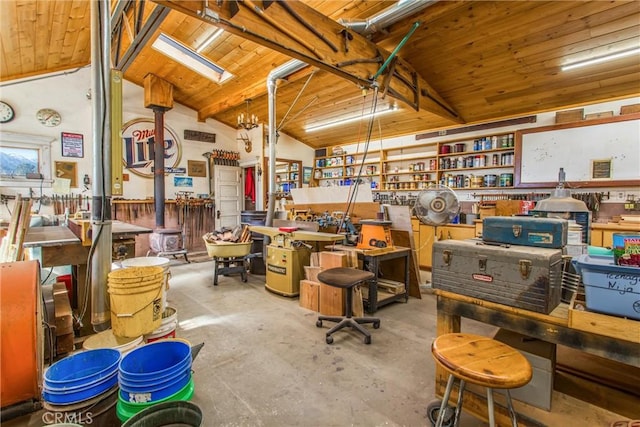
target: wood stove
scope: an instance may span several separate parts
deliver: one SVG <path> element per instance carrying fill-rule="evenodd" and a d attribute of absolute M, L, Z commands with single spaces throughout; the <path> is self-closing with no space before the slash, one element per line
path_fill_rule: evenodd
<path fill-rule="evenodd" d="M 184 240 L 182 231 L 177 229 L 155 229 L 150 235 L 150 248 L 147 254 L 154 253 L 158 256 L 162 256 L 171 255 L 175 257 L 178 255 L 183 255 L 188 263 L 187 251 L 184 246 Z"/>

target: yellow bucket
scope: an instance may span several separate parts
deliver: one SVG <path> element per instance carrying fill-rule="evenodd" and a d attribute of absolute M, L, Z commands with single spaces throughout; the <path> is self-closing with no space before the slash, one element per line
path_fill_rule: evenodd
<path fill-rule="evenodd" d="M 163 268 L 164 276 L 164 289 L 162 307 L 163 312 L 167 308 L 166 299 L 169 289 L 169 280 L 171 276 L 170 267 L 170 259 L 162 257 L 138 257 L 121 260 L 120 264 L 123 268 L 128 267 L 157 266 Z"/>
<path fill-rule="evenodd" d="M 110 284 L 123 285 L 135 285 L 145 281 L 154 280 L 159 278 L 164 279 L 164 270 L 162 267 L 154 266 L 147 266 L 145 267 L 128 267 L 111 271 L 108 275 L 108 280 Z"/>
<path fill-rule="evenodd" d="M 157 329 L 162 321 L 162 302 L 164 278 L 163 269 L 159 267 L 131 267 L 112 271 L 108 276 L 108 292 L 110 296 L 112 330 L 115 336 L 133 338 L 150 333 Z"/>

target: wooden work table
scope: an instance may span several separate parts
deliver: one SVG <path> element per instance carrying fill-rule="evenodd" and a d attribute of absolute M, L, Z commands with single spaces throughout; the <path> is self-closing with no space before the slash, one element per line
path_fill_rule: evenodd
<path fill-rule="evenodd" d="M 81 241 L 67 226 L 46 226 L 42 227 L 32 227 L 28 230 L 23 244 L 24 248 L 33 248 L 42 247 L 42 254 L 41 263 L 43 267 L 48 267 L 66 265 L 79 265 L 86 264 L 88 254 L 90 246 L 85 246 L 81 245 Z M 118 221 L 112 221 L 112 237 L 114 241 L 123 240 L 134 238 L 139 234 L 152 233 L 151 229 Z"/>
<path fill-rule="evenodd" d="M 45 268 L 70 265 L 75 279 L 74 288 L 74 301 L 70 301 L 73 308 L 78 308 L 78 301 L 84 300 L 88 257 L 91 246 L 83 245 L 80 239 L 66 226 L 45 226 L 43 227 L 33 227 L 28 229 L 23 245 L 26 250 L 40 249 L 41 254 L 31 253 L 27 255 L 27 259 L 39 259 L 41 266 Z M 119 245 L 133 240 L 135 247 L 135 236 L 153 232 L 149 228 L 137 226 L 119 221 L 112 221 L 112 242 Z M 84 327 L 81 331 L 81 335 L 92 334 L 90 318 L 91 314 L 88 309 L 83 320 Z"/>
<path fill-rule="evenodd" d="M 333 250 L 348 251 L 356 252 L 359 260 L 363 262 L 363 269 L 371 272 L 375 275 L 373 279 L 368 282 L 368 293 L 364 300 L 365 307 L 368 313 L 372 314 L 376 312 L 378 308 L 396 301 L 402 301 L 407 302 L 409 295 L 409 288 L 410 282 L 409 278 L 410 260 L 410 249 L 396 246 L 395 248 L 387 250 L 364 250 L 351 246 L 339 245 L 337 244 L 326 247 Z M 394 294 L 380 292 L 380 283 L 381 279 L 380 274 L 383 268 L 382 264 L 386 262 L 397 262 L 401 260 L 402 265 L 400 277 L 394 277 L 394 281 L 402 286 L 402 291 Z"/>
<path fill-rule="evenodd" d="M 611 360 L 635 367 L 640 367 L 640 322 L 633 322 L 638 324 L 637 340 L 629 341 L 609 336 L 608 331 L 600 330 L 600 325 L 594 324 L 591 331 L 579 330 L 571 327 L 569 317 L 569 305 L 561 304 L 549 314 L 543 314 L 490 302 L 437 289 L 437 335 L 461 332 L 461 318 L 464 317 L 552 343 L 559 344 Z M 465 396 L 465 409 L 482 419 L 487 419 L 486 400 L 482 395 L 471 393 L 469 397 Z M 448 374 L 443 369 L 436 369 L 436 394 L 442 396 L 446 385 Z M 499 425 L 510 425 L 508 415 L 504 407 L 496 406 L 496 420 Z M 599 406 L 608 404 L 594 392 L 592 404 Z M 529 426 L 540 426 L 535 422 L 527 422 L 526 418 L 520 425 Z"/>

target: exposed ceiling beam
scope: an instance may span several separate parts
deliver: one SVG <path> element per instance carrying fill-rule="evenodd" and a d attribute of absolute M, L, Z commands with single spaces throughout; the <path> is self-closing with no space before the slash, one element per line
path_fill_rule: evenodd
<path fill-rule="evenodd" d="M 114 56 L 116 63 L 114 68 L 123 72 L 125 72 L 127 69 L 150 40 L 152 36 L 169 13 L 170 9 L 160 5 L 157 5 L 139 30 L 135 35 L 128 48 L 121 56 L 119 51 Z M 117 28 L 120 33 L 117 37 L 122 37 L 122 33 L 124 25 L 122 24 L 127 18 L 126 13 L 121 13 L 113 18 L 117 19 L 121 22 L 111 27 Z M 116 50 L 120 48 L 120 42 L 117 38 L 112 41 L 112 50 Z M 136 8 L 130 8 L 131 11 Z"/>
<path fill-rule="evenodd" d="M 217 101 L 198 111 L 198 120 L 203 121 L 207 118 L 242 104 L 247 99 L 254 99 L 261 96 L 266 95 L 267 91 L 266 86 L 266 77 L 258 82 L 253 82 L 252 86 L 248 86 L 242 91 L 239 92 L 234 86 L 228 89 L 222 89 L 216 96 Z M 307 67 L 286 77 L 286 82 L 294 82 L 304 78 L 312 73 L 315 67 Z"/>
<path fill-rule="evenodd" d="M 158 3 L 204 21 L 209 22 L 226 31 L 328 71 L 364 87 L 369 87 L 376 83 L 382 92 L 419 110 L 424 110 L 457 123 L 464 122 L 458 113 L 403 59 L 396 57 L 375 83 L 371 80 L 382 64 L 391 54 L 357 33 L 346 28 L 300 1 L 276 2 L 267 2 L 247 0 L 239 1 L 208 1 L 152 0 Z"/>

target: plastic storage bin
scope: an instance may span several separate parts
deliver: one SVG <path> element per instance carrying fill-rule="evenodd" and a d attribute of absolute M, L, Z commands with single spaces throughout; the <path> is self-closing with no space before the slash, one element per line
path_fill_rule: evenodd
<path fill-rule="evenodd" d="M 585 290 L 586 305 L 588 310 L 603 313 L 640 320 L 640 269 L 636 267 L 628 267 L 616 265 L 613 257 L 603 256 L 594 256 L 583 254 L 574 260 L 575 267 L 581 275 Z"/>

